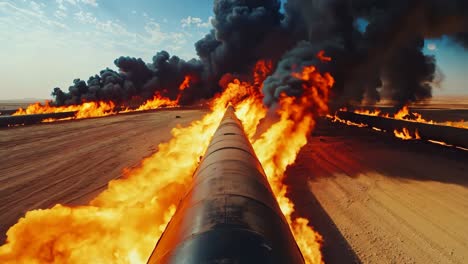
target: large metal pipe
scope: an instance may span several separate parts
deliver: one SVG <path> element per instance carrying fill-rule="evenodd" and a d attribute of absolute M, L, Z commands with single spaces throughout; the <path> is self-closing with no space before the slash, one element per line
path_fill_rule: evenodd
<path fill-rule="evenodd" d="M 282 264 L 287 263 L 305 263 L 284 216 L 281 211 L 270 187 L 262 167 L 256 156 L 252 147 L 244 132 L 240 122 L 235 115 L 234 108 L 229 106 L 199 166 L 194 174 L 191 188 L 179 205 L 175 214 L 157 244 L 148 262 L 161 264 L 174 263 L 190 264 L 195 263 L 235 263 L 239 264 L 252 263 Z"/>
<path fill-rule="evenodd" d="M 432 140 L 444 142 L 448 144 L 465 148 L 468 148 L 468 129 L 459 128 L 447 126 L 428 124 L 394 119 L 375 116 L 371 116 L 342 111 L 338 111 L 337 116 L 341 119 L 348 120 L 357 123 L 367 124 L 370 127 L 375 127 L 391 133 L 395 130 L 402 131 L 404 127 L 413 132 L 417 130 L 422 140 Z"/>
<path fill-rule="evenodd" d="M 12 115 L 19 110 L 17 109 L 7 109 L 5 110 L 0 110 L 0 116 Z"/>
<path fill-rule="evenodd" d="M 36 114 L 24 115 L 0 116 L 0 127 L 7 127 L 13 125 L 27 125 L 41 123 L 43 120 L 52 118 L 57 119 L 67 118 L 74 117 L 76 113 L 77 112 L 62 112 L 58 113 Z"/>

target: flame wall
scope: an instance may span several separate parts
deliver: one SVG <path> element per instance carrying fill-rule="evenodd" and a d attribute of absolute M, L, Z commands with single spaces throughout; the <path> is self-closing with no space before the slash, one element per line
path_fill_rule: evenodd
<path fill-rule="evenodd" d="M 264 171 L 231 105 L 227 110 L 198 168 L 194 174 L 192 187 L 178 207 L 177 211 L 164 232 L 150 258 L 149 263 L 293 263 L 305 263 L 303 258 L 270 187 Z"/>

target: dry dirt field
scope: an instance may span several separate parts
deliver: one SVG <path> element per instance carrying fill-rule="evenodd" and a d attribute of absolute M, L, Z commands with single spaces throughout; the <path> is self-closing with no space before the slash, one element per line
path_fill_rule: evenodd
<path fill-rule="evenodd" d="M 290 187 L 290 195 L 297 205 L 297 212 L 302 216 L 309 218 L 314 227 L 325 237 L 324 252 L 326 263 L 468 263 L 468 152 L 421 142 L 404 142 L 392 137 L 363 129 L 342 126 L 323 121 L 318 125 L 309 143 L 299 154 L 297 163 L 288 169 L 287 183 Z M 0 130 L 0 233 L 3 242 L 5 231 L 30 209 L 49 207 L 57 203 L 77 205 L 86 203 L 105 187 L 108 181 L 121 176 L 122 168 L 136 166 L 139 161 L 153 153 L 159 143 L 170 138 L 170 129 L 178 124 L 187 124 L 203 115 L 203 110 L 183 110 L 179 111 L 165 111 L 20 127 Z"/>
<path fill-rule="evenodd" d="M 324 254 L 329 263 L 468 263 L 468 152 L 427 143 L 402 141 L 391 136 L 355 127 L 344 127 L 340 124 L 330 125 L 328 121 L 318 125 L 308 144 L 302 150 L 295 165 L 289 168 L 287 181 L 290 186 L 291 197 L 297 206 L 299 214 L 307 216 L 315 227 L 325 237 Z"/>

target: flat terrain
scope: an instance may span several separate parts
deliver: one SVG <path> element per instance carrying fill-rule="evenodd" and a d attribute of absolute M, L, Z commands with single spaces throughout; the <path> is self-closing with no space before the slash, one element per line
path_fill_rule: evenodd
<path fill-rule="evenodd" d="M 349 263 L 353 262 L 372 263 L 468 263 L 468 152 L 417 141 L 403 141 L 381 133 L 339 124 L 331 125 L 325 120 L 316 129 L 307 146 L 302 149 L 295 165 L 289 168 L 287 181 L 290 186 L 291 196 L 297 205 L 299 214 L 307 216 L 315 227 L 325 238 L 324 254 L 329 263 Z"/>
<path fill-rule="evenodd" d="M 468 152 L 421 142 L 405 142 L 377 132 L 322 121 L 318 125 L 308 145 L 300 152 L 297 163 L 288 170 L 287 183 L 298 213 L 308 218 L 325 239 L 324 252 L 326 263 L 468 263 Z M 47 208 L 57 203 L 72 204 L 85 204 L 104 188 L 109 180 L 119 177 L 123 168 L 137 165 L 140 160 L 154 152 L 158 144 L 170 138 L 170 129 L 178 124 L 186 124 L 201 117 L 204 112 L 200 110 L 183 110 L 179 111 L 163 111 L 5 129 L 0 130 L 0 235 L 4 235 L 9 226 L 13 225 L 26 211 L 36 208 Z"/>

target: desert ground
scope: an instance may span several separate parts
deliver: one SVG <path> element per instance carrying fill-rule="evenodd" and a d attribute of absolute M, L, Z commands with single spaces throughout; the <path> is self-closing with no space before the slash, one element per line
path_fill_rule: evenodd
<path fill-rule="evenodd" d="M 389 135 L 321 120 L 311 136 L 308 143 L 299 154 L 296 164 L 288 168 L 286 182 L 289 187 L 289 195 L 295 203 L 298 215 L 308 218 L 315 229 L 324 236 L 323 251 L 326 263 L 468 263 L 468 152 L 452 148 L 416 141 L 402 141 Z M 120 177 L 124 168 L 137 166 L 141 160 L 155 152 L 158 144 L 170 138 L 170 130 L 178 124 L 186 124 L 201 117 L 206 110 L 183 110 L 179 111 L 163 111 L 11 128 L 0 130 L 0 233 L 2 243 L 8 228 L 28 210 L 50 207 L 57 203 L 76 205 L 85 204 L 106 187 L 109 180 Z M 468 119 L 468 112 L 460 108 L 453 117 Z M 439 111 L 453 111 L 439 109 L 434 116 L 445 115 Z M 437 111 L 431 108 L 426 111 Z"/>

